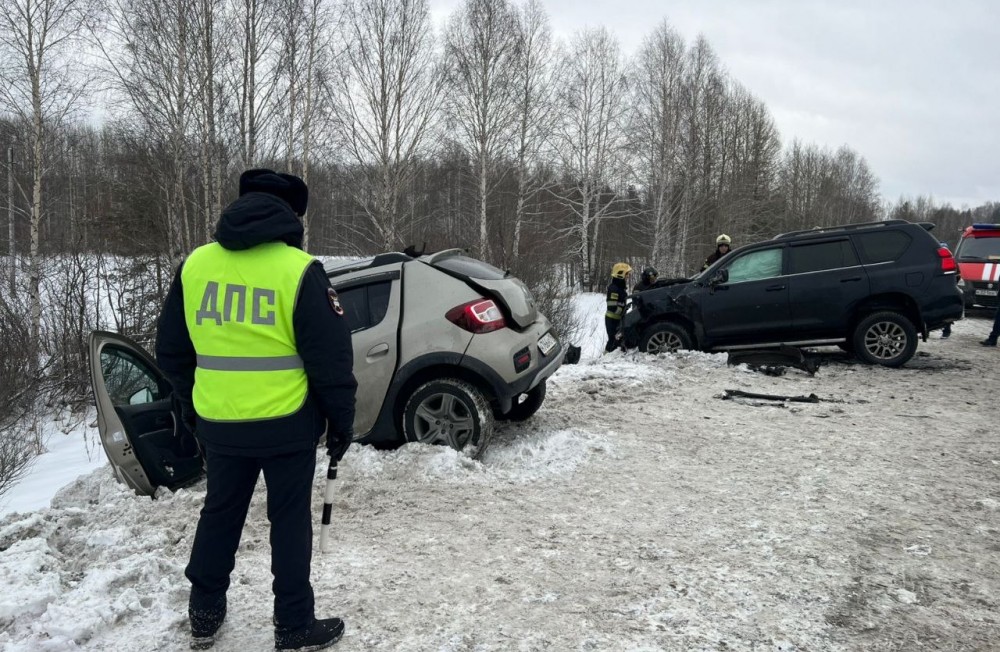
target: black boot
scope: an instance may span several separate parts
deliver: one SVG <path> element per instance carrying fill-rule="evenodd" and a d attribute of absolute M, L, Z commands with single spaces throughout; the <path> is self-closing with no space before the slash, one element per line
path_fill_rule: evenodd
<path fill-rule="evenodd" d="M 217 606 L 205 609 L 189 606 L 189 616 L 192 637 L 190 645 L 191 649 L 204 650 L 213 647 L 216 635 L 226 616 L 226 599 L 224 598 Z"/>
<path fill-rule="evenodd" d="M 993 347 L 997 346 L 997 338 L 991 336 L 986 339 L 980 342 L 980 345 Z"/>
<path fill-rule="evenodd" d="M 320 620 L 313 620 L 312 625 L 294 630 L 289 630 L 279 627 L 275 627 L 275 650 L 297 650 L 301 652 L 307 652 L 325 649 L 336 643 L 343 635 L 345 628 L 343 620 L 339 618 L 332 618 Z"/>

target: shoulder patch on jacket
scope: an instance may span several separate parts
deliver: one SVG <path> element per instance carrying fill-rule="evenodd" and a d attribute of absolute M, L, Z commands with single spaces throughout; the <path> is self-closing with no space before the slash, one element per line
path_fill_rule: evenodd
<path fill-rule="evenodd" d="M 327 293 L 328 297 L 331 307 L 336 314 L 340 315 L 344 315 L 344 310 L 339 300 L 339 297 L 336 291 L 332 288 L 328 288 Z"/>

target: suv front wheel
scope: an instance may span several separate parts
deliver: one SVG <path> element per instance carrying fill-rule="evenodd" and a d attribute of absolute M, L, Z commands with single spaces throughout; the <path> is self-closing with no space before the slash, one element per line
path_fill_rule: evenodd
<path fill-rule="evenodd" d="M 861 361 L 870 364 L 876 364 L 889 367 L 898 367 L 904 364 L 914 355 L 917 345 L 917 332 L 911 321 L 900 313 L 884 311 L 871 314 L 858 323 L 854 331 L 852 341 L 854 352 Z"/>
<path fill-rule="evenodd" d="M 643 332 L 640 342 L 640 350 L 649 354 L 672 353 L 682 349 L 692 349 L 692 343 L 691 337 L 684 327 L 677 324 L 666 322 L 660 322 L 652 325 Z"/>
<path fill-rule="evenodd" d="M 492 437 L 494 426 L 494 418 L 488 402 L 480 390 L 465 381 L 449 378 L 444 378 L 428 382 L 418 387 L 410 396 L 406 403 L 403 414 L 403 431 L 407 441 L 434 444 L 443 444 L 477 457 L 483 453 Z"/>

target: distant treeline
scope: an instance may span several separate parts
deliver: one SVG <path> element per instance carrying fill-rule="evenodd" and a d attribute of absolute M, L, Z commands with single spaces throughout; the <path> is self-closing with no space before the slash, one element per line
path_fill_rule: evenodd
<path fill-rule="evenodd" d="M 164 255 L 174 260 L 208 239 L 221 208 L 233 197 L 240 170 L 267 166 L 303 175 L 311 188 L 307 249 L 320 255 L 363 254 L 425 243 L 429 249 L 461 246 L 496 264 L 529 277 L 544 264 L 561 263 L 577 287 L 598 288 L 614 260 L 656 265 L 664 275 L 686 275 L 697 269 L 723 231 L 738 245 L 794 229 L 896 216 L 948 220 L 943 239 L 975 215 L 995 214 L 993 205 L 964 214 L 920 200 L 884 207 L 875 176 L 863 157 L 845 145 L 834 152 L 801 142 L 783 143 L 767 106 L 727 73 L 704 37 L 686 43 L 666 20 L 653 28 L 633 57 L 624 56 L 616 36 L 601 28 L 581 31 L 564 43 L 554 40 L 543 4 L 536 1 L 468 0 L 436 31 L 425 0 L 110 0 L 48 0 L 61 11 L 28 13 L 29 0 L 10 0 L 1 7 L 0 144 L 14 147 L 14 228 L 3 230 L 0 241 L 25 255 L 74 251 Z M 51 35 L 45 46 L 25 37 L 28 28 Z M 80 62 L 80 51 L 98 52 L 96 59 Z M 80 121 L 80 113 L 99 113 L 101 120 Z M 8 205 L 6 184 L 0 183 L 0 201 Z"/>

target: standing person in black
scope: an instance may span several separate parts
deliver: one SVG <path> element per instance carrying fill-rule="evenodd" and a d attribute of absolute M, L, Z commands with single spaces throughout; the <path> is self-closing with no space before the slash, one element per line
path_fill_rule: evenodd
<path fill-rule="evenodd" d="M 273 582 L 275 647 L 279 650 L 319 650 L 334 644 L 345 631 L 341 618 L 316 620 L 310 574 L 312 547 L 311 497 L 318 441 L 325 429 L 329 456 L 339 460 L 351 444 L 356 392 L 351 338 L 337 294 L 331 287 L 320 263 L 301 251 L 308 189 L 300 178 L 267 170 L 249 170 L 240 177 L 240 196 L 223 211 L 214 236 L 216 241 L 195 249 L 177 271 L 159 319 L 156 350 L 158 364 L 171 379 L 184 421 L 191 424 L 206 454 L 207 490 L 185 574 L 192 584 L 189 607 L 193 649 L 211 648 L 226 615 L 226 594 L 248 508 L 261 471 L 266 482 Z"/>
<path fill-rule="evenodd" d="M 656 269 L 651 267 L 647 267 L 642 272 L 640 276 L 640 281 L 633 289 L 633 294 L 647 290 L 652 289 L 655 285 L 658 278 L 658 273 Z"/>
<path fill-rule="evenodd" d="M 986 339 L 980 342 L 982 346 L 996 347 L 1000 336 L 1000 306 L 998 306 L 994 316 L 994 322 L 990 333 Z"/>
<path fill-rule="evenodd" d="M 719 259 L 728 254 L 731 249 L 731 237 L 725 234 L 720 234 L 716 239 L 716 251 L 708 256 L 701 269 L 703 271 L 719 260 Z"/>
<path fill-rule="evenodd" d="M 632 269 L 627 263 L 616 263 L 612 268 L 612 278 L 607 290 L 606 299 L 607 309 L 605 317 L 605 321 L 608 340 L 604 352 L 611 352 L 620 346 L 618 335 L 625 312 L 628 298 L 627 279 Z"/>

